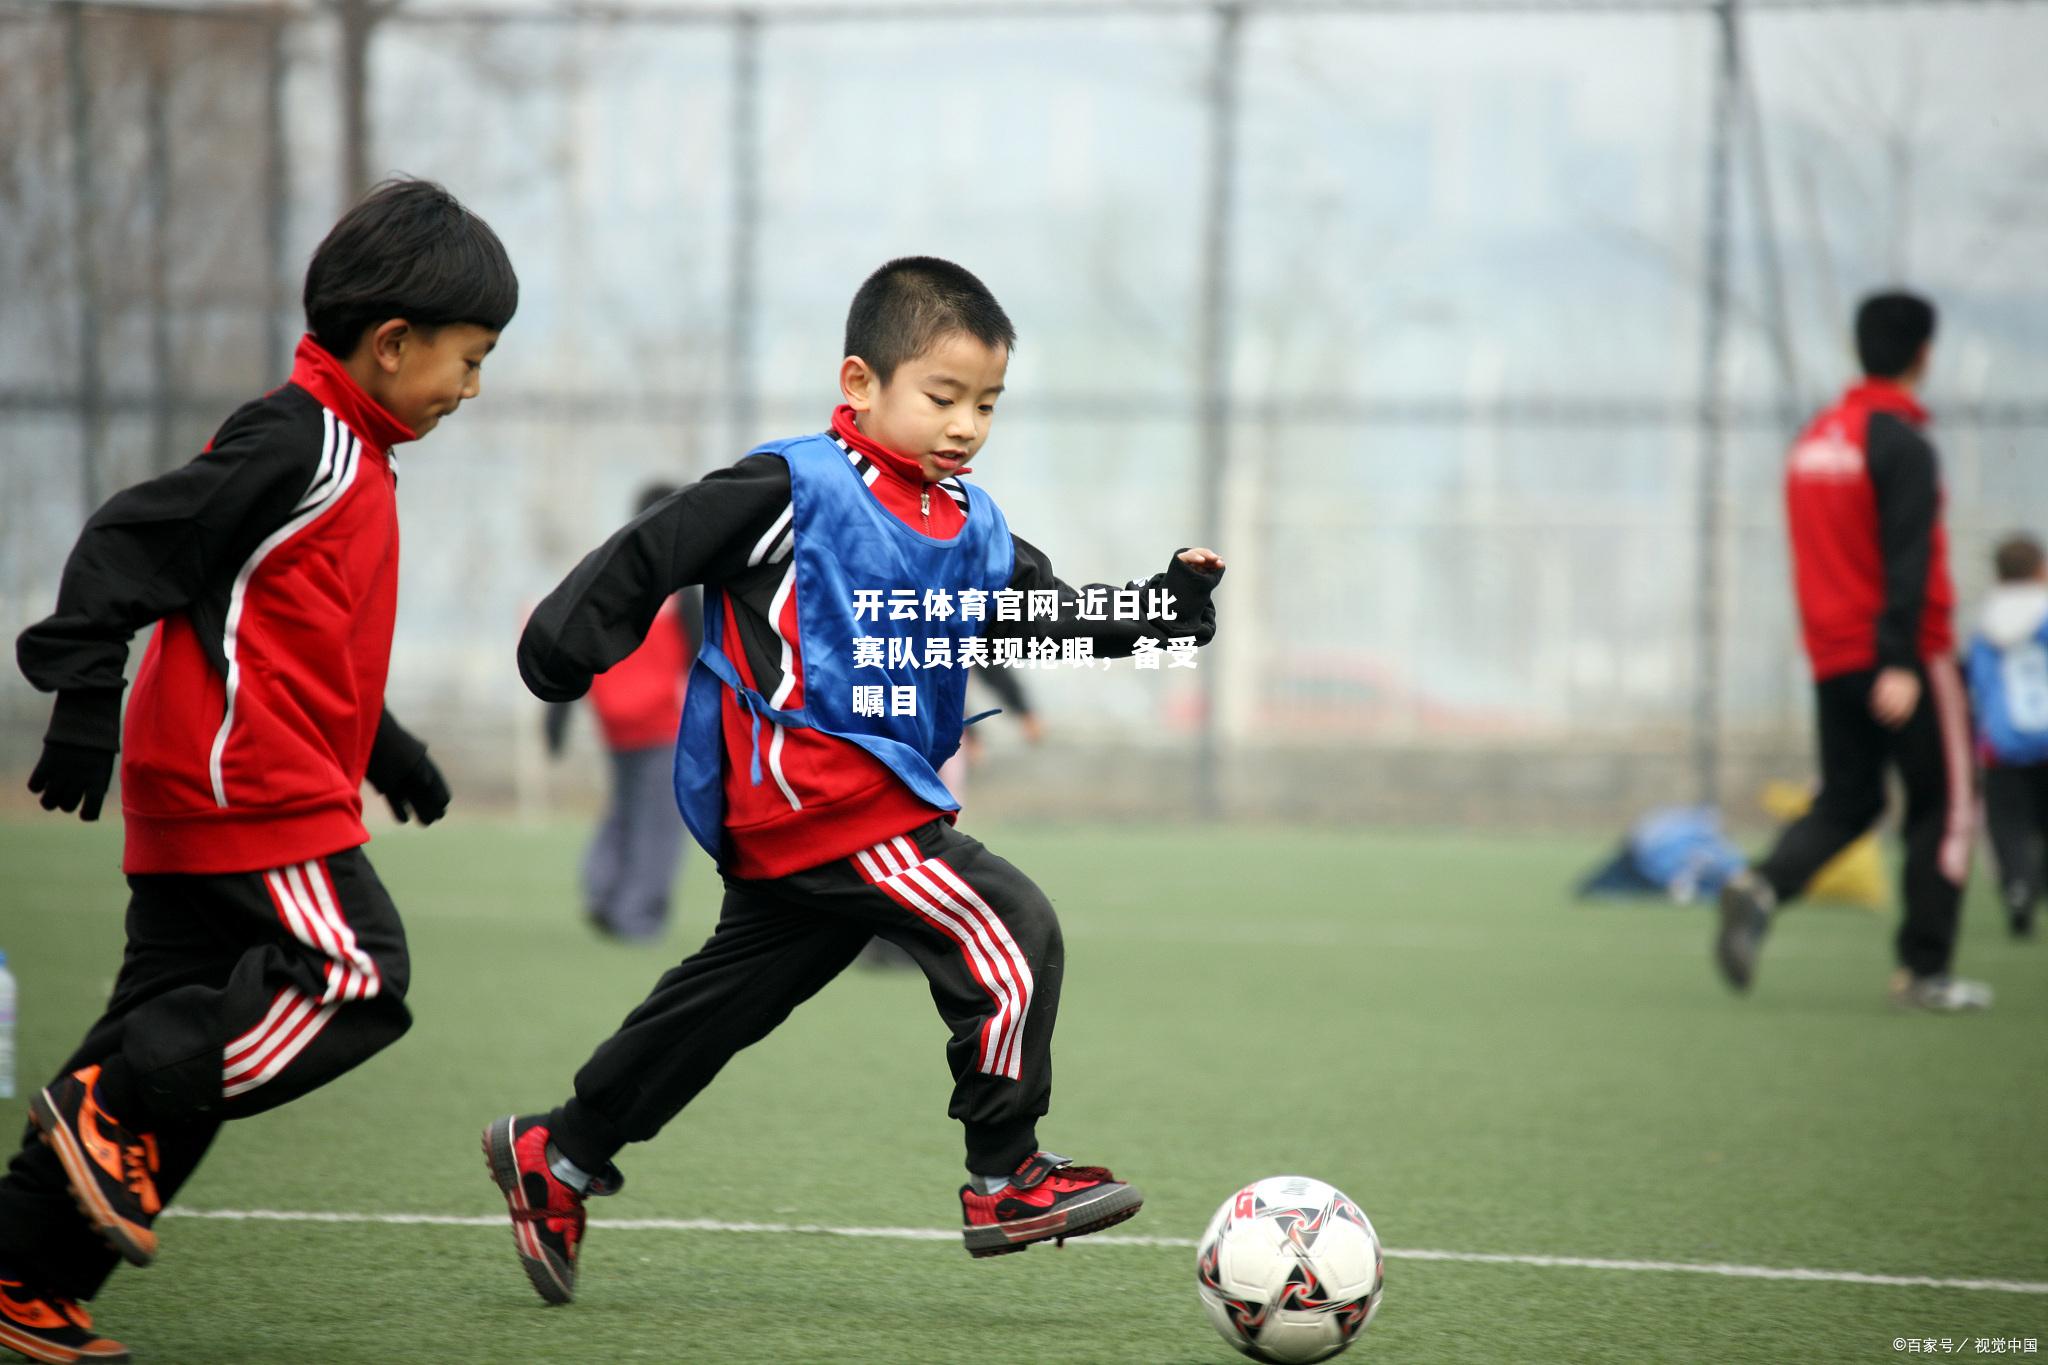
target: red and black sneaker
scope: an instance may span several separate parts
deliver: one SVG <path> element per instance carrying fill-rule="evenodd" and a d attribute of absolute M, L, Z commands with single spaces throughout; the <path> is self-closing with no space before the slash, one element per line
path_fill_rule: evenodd
<path fill-rule="evenodd" d="M 133 1265 L 148 1266 L 157 1252 L 157 1239 L 150 1226 L 162 1207 L 153 1177 L 159 1166 L 154 1136 L 132 1131 L 100 1105 L 96 1091 L 101 1068 L 94 1064 L 60 1078 L 31 1101 L 31 1119 L 62 1164 L 74 1198 L 87 1220 Z"/>
<path fill-rule="evenodd" d="M 131 1355 L 122 1344 L 96 1335 L 89 1314 L 73 1300 L 44 1296 L 21 1282 L 0 1277 L 0 1345 L 33 1361 L 57 1365 L 72 1365 L 76 1362 L 127 1362 Z"/>
<path fill-rule="evenodd" d="M 1033 1243 L 1051 1240 L 1059 1242 L 1119 1224 L 1139 1212 L 1144 1198 L 1136 1188 L 1115 1180 L 1111 1172 L 1101 1167 L 1078 1166 L 1056 1154 L 1040 1151 L 1022 1162 L 1004 1187 L 991 1194 L 982 1194 L 971 1184 L 960 1189 L 965 1247 L 972 1256 L 985 1257 L 1020 1251 Z"/>
<path fill-rule="evenodd" d="M 581 1194 L 558 1178 L 550 1168 L 550 1133 L 542 1116 L 509 1116 L 490 1123 L 483 1132 L 482 1143 L 490 1173 L 505 1196 L 510 1210 L 516 1247 L 529 1280 L 543 1299 L 552 1304 L 567 1304 L 573 1300 L 577 1261 L 586 1227 L 585 1198 L 615 1194 L 624 1181 L 616 1166 L 608 1163 Z"/>

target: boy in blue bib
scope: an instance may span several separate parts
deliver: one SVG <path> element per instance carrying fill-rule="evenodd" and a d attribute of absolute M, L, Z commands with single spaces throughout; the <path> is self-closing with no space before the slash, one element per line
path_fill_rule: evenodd
<path fill-rule="evenodd" d="M 2035 908 L 2048 877 L 2043 868 L 2048 859 L 2048 555 L 2035 537 L 2017 533 L 2002 540 L 1993 554 L 1997 581 L 1985 600 L 1978 628 L 1969 641 L 1966 657 L 1978 752 L 1983 768 L 1986 817 L 2011 936 L 2022 940 L 2033 936 Z"/>
<path fill-rule="evenodd" d="M 511 1210 L 517 1248 L 531 1283 L 551 1303 L 571 1300 L 588 1196 L 615 1192 L 622 1180 L 612 1157 L 629 1142 L 649 1140 L 741 1049 L 761 1039 L 880 936 L 902 947 L 925 973 L 950 1032 L 951 1116 L 963 1123 L 969 1179 L 959 1192 L 966 1250 L 983 1257 L 1095 1231 L 1133 1216 L 1143 1200 L 1130 1184 L 1039 1148 L 1036 1126 L 1050 1097 L 1050 1046 L 1063 972 L 1061 932 L 1049 901 L 1025 875 L 953 827 L 959 805 L 937 774 L 961 741 L 967 667 L 1024 655 L 1107 658 L 1207 644 L 1216 626 L 1211 596 L 1225 565 L 1212 550 L 1181 550 L 1152 578 L 1115 587 L 1061 583 L 1043 553 L 1014 535 L 987 492 L 960 479 L 986 439 L 1016 333 L 983 282 L 953 263 L 920 256 L 891 261 L 862 284 L 849 311 L 838 408 L 829 431 L 764 445 L 644 513 L 584 559 L 533 613 L 518 650 L 523 681 L 543 701 L 570 701 L 638 645 L 663 601 L 686 584 L 705 585 L 704 641 L 691 675 L 676 751 L 676 798 L 691 832 L 718 863 L 726 891 L 714 935 L 667 975 L 576 1075 L 573 1096 L 550 1113 L 498 1118 L 483 1133 L 488 1162 Z"/>

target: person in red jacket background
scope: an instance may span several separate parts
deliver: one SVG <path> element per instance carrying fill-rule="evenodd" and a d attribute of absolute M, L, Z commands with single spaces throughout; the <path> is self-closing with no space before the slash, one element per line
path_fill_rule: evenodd
<path fill-rule="evenodd" d="M 593 680 L 586 697 L 597 718 L 609 765 L 609 800 L 580 866 L 585 915 L 601 934 L 632 941 L 650 941 L 662 935 L 671 911 L 684 830 L 673 792 L 674 749 L 688 674 L 702 635 L 701 607 L 694 589 L 673 596 L 656 617 L 642 646 Z M 550 755 L 562 754 L 574 703 L 554 703 L 546 713 L 545 734 Z M 653 484 L 642 490 L 634 511 L 644 514 L 677 491 L 671 484 Z"/>
<path fill-rule="evenodd" d="M 1942 1011 L 1986 1007 L 1989 987 L 1951 976 L 1975 814 L 1967 701 L 1954 655 L 1953 604 L 1937 457 L 1923 430 L 1929 418 L 1916 393 L 1926 373 L 1936 319 L 1933 305 L 1912 293 L 1886 292 L 1864 299 L 1855 318 L 1856 346 L 1865 377 L 1809 423 L 1789 452 L 1784 484 L 1797 604 L 1815 685 L 1822 785 L 1808 813 L 1784 830 L 1769 855 L 1725 885 L 1714 954 L 1724 978 L 1739 991 L 1750 987 L 1762 941 L 1777 909 L 1800 894 L 1821 866 L 1872 826 L 1885 810 L 1885 770 L 1896 766 L 1905 787 L 1903 917 L 1897 936 L 1892 998 L 1901 1006 Z"/>
<path fill-rule="evenodd" d="M 157 1254 L 156 1217 L 194 1170 L 223 1122 L 273 1109 L 337 1078 L 407 1032 L 409 960 L 398 914 L 363 852 L 362 785 L 367 777 L 402 819 L 438 820 L 450 791 L 424 748 L 383 707 L 396 604 L 399 543 L 396 445 L 420 439 L 480 391 L 480 367 L 517 307 L 518 279 L 496 234 L 437 184 L 403 179 L 381 185 L 345 215 L 312 255 L 303 293 L 308 327 L 288 382 L 236 411 L 189 464 L 117 494 L 90 517 L 63 569 L 54 613 L 19 636 L 17 660 L 31 684 L 57 695 L 41 757 L 28 782 L 44 806 L 98 819 L 119 751 L 129 898 L 125 955 L 104 1015 L 31 1106 L 31 1131 L 0 1184 L 0 1344 L 34 1360 L 128 1360 L 82 1309 L 122 1258 L 146 1266 Z M 121 695 L 131 636 L 158 623 L 139 669 L 123 725 Z"/>

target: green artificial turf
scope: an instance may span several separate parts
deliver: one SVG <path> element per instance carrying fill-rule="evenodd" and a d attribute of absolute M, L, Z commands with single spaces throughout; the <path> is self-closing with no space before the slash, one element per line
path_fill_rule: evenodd
<path fill-rule="evenodd" d="M 1253 1177 L 1299 1171 L 1337 1183 L 1369 1211 L 1389 1249 L 1387 1304 L 1350 1358 L 1392 1361 L 1805 1361 L 1897 1358 L 1895 1338 L 2048 1338 L 2048 1295 L 1403 1258 L 1404 1250 L 1720 1263 L 1896 1275 L 2048 1282 L 2048 943 L 2008 944 L 1988 896 L 1975 893 L 1959 966 L 1999 989 L 1995 1011 L 1961 1019 L 1895 1015 L 1884 1004 L 1891 918 L 1838 909 L 1803 909 L 1777 926 L 1753 998 L 1732 1000 L 1708 969 L 1704 909 L 1572 903 L 1569 883 L 1604 850 L 1588 841 L 1235 828 L 982 831 L 988 843 L 1037 878 L 1061 911 L 1069 952 L 1046 1146 L 1115 1169 L 1146 1190 L 1146 1210 L 1116 1234 L 1191 1240 L 1225 1196 Z M 169 1218 L 157 1266 L 118 1273 L 94 1305 L 101 1327 L 148 1361 L 1232 1361 L 1198 1308 L 1188 1248 L 1080 1242 L 977 1263 L 952 1242 L 784 1232 L 592 1229 L 577 1304 L 547 1310 L 525 1285 L 504 1226 L 258 1223 Z M 600 942 L 578 920 L 573 889 L 580 830 L 457 820 L 380 835 L 370 850 L 408 921 L 416 1027 L 399 1045 L 314 1097 L 227 1130 L 180 1202 L 189 1209 L 500 1215 L 475 1139 L 488 1118 L 556 1103 L 578 1064 L 716 913 L 709 868 L 692 863 L 667 947 Z M 945 1116 L 944 1035 L 917 976 L 853 969 L 732 1066 L 658 1141 L 622 1153 L 629 1189 L 591 1209 L 599 1217 L 945 1230 L 957 1219 L 958 1135 Z M 0 823 L 0 940 L 21 983 L 21 1072 L 39 1079 L 63 1057 L 110 986 L 121 938 L 118 831 L 51 819 Z M 9 1133 L 24 1104 L 0 1100 Z"/>

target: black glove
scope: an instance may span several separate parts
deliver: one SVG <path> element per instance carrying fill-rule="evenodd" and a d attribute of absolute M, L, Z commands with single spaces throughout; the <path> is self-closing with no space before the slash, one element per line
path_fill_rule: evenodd
<path fill-rule="evenodd" d="M 426 746 L 398 725 L 386 712 L 381 720 L 372 748 L 367 773 L 368 780 L 386 799 L 396 819 L 403 823 L 416 814 L 422 826 L 432 824 L 444 815 L 452 795 L 439 769 L 428 756 Z"/>
<path fill-rule="evenodd" d="M 1208 644 L 1216 632 L 1216 611 L 1211 595 L 1222 579 L 1226 570 L 1202 571 L 1180 560 L 1177 553 L 1162 576 L 1164 588 L 1176 599 L 1172 634 L 1179 636 L 1192 636 L 1197 646 Z"/>
<path fill-rule="evenodd" d="M 42 807 L 47 810 L 79 811 L 83 821 L 97 821 L 110 783 L 121 734 L 120 688 L 105 689 L 70 689 L 57 692 L 45 736 L 43 753 L 28 782 L 28 790 L 40 794 Z"/>
<path fill-rule="evenodd" d="M 49 810 L 78 811 L 82 820 L 90 822 L 98 820 L 111 781 L 115 758 L 114 751 L 54 740 L 45 740 L 41 758 L 28 780 L 28 790 L 40 794 L 42 808 Z"/>
<path fill-rule="evenodd" d="M 551 758 L 559 757 L 565 750 L 568 726 L 574 707 L 572 703 L 549 703 L 545 711 L 543 728 L 546 750 Z"/>

